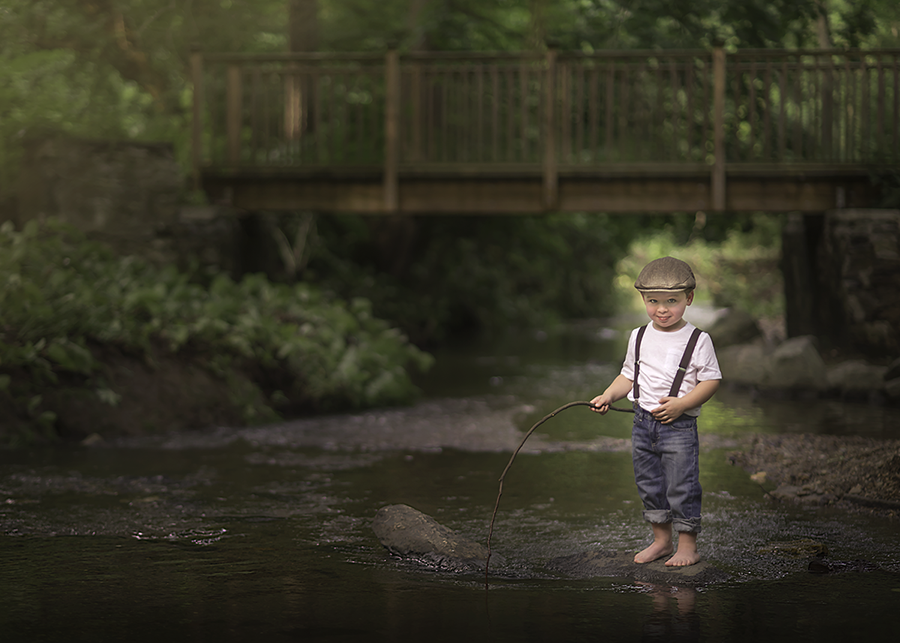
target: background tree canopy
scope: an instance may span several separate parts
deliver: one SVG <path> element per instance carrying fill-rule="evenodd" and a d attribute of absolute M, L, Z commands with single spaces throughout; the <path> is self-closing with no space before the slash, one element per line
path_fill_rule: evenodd
<path fill-rule="evenodd" d="M 193 46 L 208 52 L 381 51 L 393 45 L 402 50 L 535 50 L 550 44 L 563 50 L 704 48 L 719 40 L 729 47 L 900 46 L 900 3 L 891 0 L 72 0 L 0 0 L 0 205 L 13 194 L 21 143 L 53 131 L 89 138 L 121 138 L 172 142 L 187 171 L 190 102 L 189 57 Z M 547 313 L 570 316 L 600 314 L 608 303 L 597 284 L 608 283 L 616 261 L 641 228 L 634 218 L 577 218 L 464 222 L 448 219 L 398 223 L 380 217 L 363 220 L 347 217 L 319 221 L 318 253 L 313 253 L 303 279 L 314 279 L 345 296 L 376 293 L 375 311 L 403 324 L 417 338 L 435 337 L 435 327 L 460 328 L 489 325 L 488 319 L 529 323 Z M 710 224 L 704 232 L 708 239 L 725 238 L 725 224 Z M 362 288 L 377 274 L 377 287 Z"/>

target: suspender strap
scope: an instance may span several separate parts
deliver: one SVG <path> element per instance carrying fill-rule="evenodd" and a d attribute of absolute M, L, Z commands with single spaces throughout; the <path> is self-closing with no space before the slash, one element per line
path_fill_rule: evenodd
<path fill-rule="evenodd" d="M 633 396 L 636 402 L 639 398 L 640 391 L 638 382 L 639 378 L 640 362 L 640 348 L 643 336 L 646 330 L 647 326 L 645 325 L 640 327 L 636 338 L 635 351 L 634 379 L 633 384 Z"/>
<path fill-rule="evenodd" d="M 698 340 L 702 332 L 699 328 L 695 328 L 687 344 L 671 388 L 669 393 L 669 397 L 677 397 L 680 387 L 682 383 L 688 366 Z"/>

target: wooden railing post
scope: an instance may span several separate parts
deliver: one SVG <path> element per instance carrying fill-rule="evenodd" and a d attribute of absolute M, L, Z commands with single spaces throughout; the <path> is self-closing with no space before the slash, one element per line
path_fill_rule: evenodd
<path fill-rule="evenodd" d="M 385 141 L 384 164 L 384 208 L 386 212 L 393 213 L 398 210 L 398 174 L 399 152 L 399 128 L 400 76 L 399 55 L 397 50 L 392 48 L 387 51 L 385 58 Z"/>
<path fill-rule="evenodd" d="M 227 155 L 229 166 L 236 167 L 240 162 L 240 149 L 242 93 L 241 83 L 242 79 L 241 69 L 238 64 L 230 64 L 227 69 L 226 88 L 226 123 Z"/>
<path fill-rule="evenodd" d="M 821 109 L 822 129 L 821 146 L 824 151 L 824 160 L 832 161 L 835 155 L 833 142 L 834 122 L 834 101 L 833 97 L 834 85 L 834 61 L 832 55 L 829 54 L 824 57 L 826 62 L 820 92 L 822 103 Z M 817 68 L 820 63 L 817 57 Z"/>
<path fill-rule="evenodd" d="M 203 92 L 203 69 L 202 54 L 198 47 L 193 47 L 190 56 L 190 63 L 192 87 L 192 119 L 191 144 L 192 178 L 193 190 L 201 189 L 200 171 L 202 160 L 202 114 Z"/>
<path fill-rule="evenodd" d="M 301 83 L 299 71 L 299 66 L 294 63 L 288 63 L 284 69 L 284 129 L 285 137 L 290 141 L 294 141 L 300 138 L 302 129 L 302 121 L 303 117 L 302 106 Z"/>
<path fill-rule="evenodd" d="M 423 104 L 422 62 L 414 62 L 412 70 L 410 91 L 412 139 L 410 161 L 415 162 L 420 162 L 423 158 L 423 124 L 425 116 L 425 110 Z"/>
<path fill-rule="evenodd" d="M 725 134 L 724 123 L 726 68 L 726 61 L 725 50 L 720 44 L 713 49 L 713 118 L 714 124 L 713 139 L 714 163 L 712 169 L 711 189 L 712 193 L 712 211 L 724 211 L 726 202 L 725 159 Z"/>
<path fill-rule="evenodd" d="M 556 125 L 555 112 L 556 88 L 556 63 L 557 53 L 555 49 L 549 47 L 546 53 L 546 65 L 544 90 L 543 155 L 543 206 L 546 211 L 555 210 L 558 206 L 558 169 L 556 151 Z"/>

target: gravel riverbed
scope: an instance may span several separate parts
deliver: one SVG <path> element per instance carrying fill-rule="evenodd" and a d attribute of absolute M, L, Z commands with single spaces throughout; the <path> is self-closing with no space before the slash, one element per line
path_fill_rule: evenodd
<path fill-rule="evenodd" d="M 754 481 L 761 485 L 772 499 L 779 501 L 838 506 L 849 510 L 873 513 L 895 520 L 900 518 L 900 440 L 884 440 L 864 437 L 803 434 L 787 435 L 756 435 L 745 448 L 728 454 L 732 463 L 745 469 Z"/>

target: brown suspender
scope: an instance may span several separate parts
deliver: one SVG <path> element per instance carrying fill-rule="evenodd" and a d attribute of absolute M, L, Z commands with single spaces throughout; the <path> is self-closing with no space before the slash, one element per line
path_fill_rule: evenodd
<path fill-rule="evenodd" d="M 676 397 L 679 391 L 696 345 L 702 330 L 695 328 L 686 346 L 682 359 L 670 390 L 669 397 Z"/>
<path fill-rule="evenodd" d="M 639 399 L 640 391 L 638 382 L 639 378 L 640 362 L 640 348 L 642 339 L 647 327 L 646 325 L 640 327 L 636 338 L 635 351 L 634 382 L 633 380 L 633 394 L 635 402 Z"/>
<path fill-rule="evenodd" d="M 678 369 L 669 393 L 669 397 L 677 397 L 681 385 L 691 358 L 697 343 L 702 332 L 699 328 L 695 328 L 686 346 Z M 640 366 L 640 348 L 643 336 L 647 326 L 640 326 L 636 339 L 635 350 L 635 358 L 633 392 L 635 401 L 639 400 L 639 395 L 640 391 L 638 382 Z"/>

